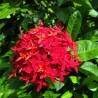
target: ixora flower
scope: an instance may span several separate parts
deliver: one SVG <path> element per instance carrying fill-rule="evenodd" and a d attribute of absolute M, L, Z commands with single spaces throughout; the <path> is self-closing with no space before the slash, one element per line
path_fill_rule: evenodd
<path fill-rule="evenodd" d="M 41 21 L 40 26 L 35 26 L 35 28 L 30 29 L 26 34 L 22 33 L 21 36 L 21 38 L 17 41 L 15 46 L 13 47 L 12 48 L 13 54 L 11 63 L 12 62 L 14 66 L 12 73 L 9 77 L 10 78 L 18 76 L 20 80 L 25 80 L 27 85 L 28 83 L 29 82 L 34 83 L 38 85 L 37 90 L 39 92 L 43 85 L 44 86 L 49 86 L 49 85 L 45 80 L 45 78 L 50 78 L 52 82 L 55 82 L 57 77 L 62 82 L 64 81 L 64 77 L 73 71 L 71 70 L 74 69 L 77 73 L 78 71 L 77 65 L 78 67 L 81 63 L 77 54 L 77 47 L 78 47 L 76 43 L 72 41 L 71 35 L 70 37 L 68 33 L 68 32 L 62 30 L 62 27 L 59 27 L 55 26 L 54 28 L 48 27 L 44 27 L 42 22 Z"/>

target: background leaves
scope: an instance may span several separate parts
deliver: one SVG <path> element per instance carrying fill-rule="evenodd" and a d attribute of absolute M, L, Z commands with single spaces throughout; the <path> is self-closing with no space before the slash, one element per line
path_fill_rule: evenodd
<path fill-rule="evenodd" d="M 69 19 L 68 26 L 68 31 L 72 36 L 73 40 L 75 40 L 80 30 L 82 20 L 81 13 L 79 11 L 75 11 L 70 17 Z"/>
<path fill-rule="evenodd" d="M 86 61 L 91 59 L 98 58 L 98 43 L 93 41 L 87 40 L 79 40 L 81 41 L 77 41 L 78 45 L 78 54 L 80 58 L 82 61 Z"/>

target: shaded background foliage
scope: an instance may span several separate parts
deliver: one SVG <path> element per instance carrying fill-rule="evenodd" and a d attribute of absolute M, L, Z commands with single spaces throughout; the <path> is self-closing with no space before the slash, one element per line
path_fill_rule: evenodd
<path fill-rule="evenodd" d="M 0 98 L 97 98 L 98 96 L 98 66 L 97 68 L 98 62 L 98 1 L 96 0 L 15 0 L 1 0 L 0 3 Z M 54 84 L 48 79 L 45 80 L 50 83 L 50 87 L 44 87 L 41 91 L 37 93 L 36 90 L 36 85 L 32 84 L 30 84 L 26 86 L 25 85 L 24 81 L 19 81 L 18 78 L 8 80 L 8 77 L 11 72 L 10 64 L 9 62 L 11 59 L 11 55 L 12 53 L 10 49 L 20 37 L 21 32 L 25 32 L 34 27 L 35 24 L 38 25 L 41 18 L 45 25 L 46 26 L 50 26 L 52 27 L 56 25 L 54 24 L 62 25 L 65 27 L 72 36 L 73 40 L 77 41 L 79 47 L 78 52 L 79 55 L 83 63 L 79 68 L 79 70 L 78 75 L 74 72 L 67 76 L 64 83 L 59 83 L 61 82 L 57 81 Z M 63 21 L 60 23 L 57 21 L 59 20 Z"/>

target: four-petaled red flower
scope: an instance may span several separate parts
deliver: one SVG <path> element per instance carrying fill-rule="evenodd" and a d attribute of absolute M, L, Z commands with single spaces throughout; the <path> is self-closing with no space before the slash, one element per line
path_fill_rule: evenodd
<path fill-rule="evenodd" d="M 72 70 L 73 68 L 77 73 L 78 71 L 77 66 L 81 64 L 81 62 L 77 54 L 77 45 L 74 41 L 73 43 L 71 36 L 69 36 L 68 32 L 62 30 L 62 28 L 60 27 L 55 26 L 54 28 L 48 27 L 44 27 L 42 21 L 40 26 L 35 26 L 35 28 L 29 30 L 26 34 L 22 33 L 21 38 L 17 41 L 15 46 L 13 48 L 12 46 L 13 55 L 12 64 L 13 62 L 14 66 L 12 73 L 8 78 L 15 77 L 18 75 L 20 80 L 24 80 L 27 82 L 25 83 L 31 82 L 37 84 L 38 84 L 37 91 L 39 91 L 42 87 L 43 86 L 49 86 L 49 85 L 45 80 L 45 78 L 49 78 L 54 82 L 55 82 L 57 77 L 58 78 L 63 82 L 64 80 L 64 76 L 68 75 Z"/>

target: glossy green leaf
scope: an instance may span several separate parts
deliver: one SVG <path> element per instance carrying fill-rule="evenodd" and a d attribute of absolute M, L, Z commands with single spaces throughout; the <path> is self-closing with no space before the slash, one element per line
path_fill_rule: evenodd
<path fill-rule="evenodd" d="M 82 5 L 83 6 L 90 8 L 92 8 L 92 6 L 89 0 L 73 0 L 73 1 Z"/>
<path fill-rule="evenodd" d="M 89 76 L 93 79 L 97 81 L 98 81 L 98 67 L 94 64 L 91 62 L 87 62 L 83 63 L 79 68 L 79 72 L 80 71 L 85 74 Z"/>
<path fill-rule="evenodd" d="M 56 91 L 60 90 L 64 85 L 64 83 L 59 81 L 59 79 L 57 79 L 55 83 L 52 82 L 50 78 L 46 78 L 45 81 L 46 81 L 50 84 L 49 88 L 54 89 L 56 89 Z"/>
<path fill-rule="evenodd" d="M 93 17 L 98 17 L 98 12 L 96 10 L 92 9 L 89 11 L 89 15 Z"/>
<path fill-rule="evenodd" d="M 68 26 L 68 31 L 72 36 L 72 37 L 74 41 L 79 33 L 81 25 L 82 20 L 81 13 L 79 11 L 75 11 L 70 17 L 69 20 L 68 24 L 67 28 Z"/>
<path fill-rule="evenodd" d="M 61 89 L 64 85 L 64 83 L 59 81 L 60 80 L 56 80 L 56 82 L 54 83 L 56 90 L 57 91 Z"/>
<path fill-rule="evenodd" d="M 87 86 L 89 90 L 94 91 L 96 91 L 98 87 L 98 83 L 94 82 L 94 80 L 89 76 L 83 80 L 82 83 L 83 86 Z"/>
<path fill-rule="evenodd" d="M 72 82 L 72 83 L 77 84 L 79 83 L 78 77 L 74 76 L 70 76 L 70 78 Z"/>
<path fill-rule="evenodd" d="M 81 41 L 77 41 L 78 45 L 78 54 L 81 60 L 84 61 L 85 61 L 96 58 L 98 57 L 98 42 L 96 42 L 88 40 L 79 40 Z"/>
<path fill-rule="evenodd" d="M 92 91 L 96 91 L 98 88 L 98 83 L 94 82 L 89 82 L 91 83 L 88 83 L 87 87 Z"/>
<path fill-rule="evenodd" d="M 10 18 L 10 15 L 15 13 L 17 10 L 19 10 L 19 6 L 18 6 L 20 3 L 18 0 L 14 2 L 14 1 L 10 1 L 10 2 L 4 2 L 0 4 L 0 19 L 3 19 L 3 18 Z M 17 1 L 18 1 L 18 2 Z"/>
<path fill-rule="evenodd" d="M 90 6 L 91 8 L 92 6 L 89 0 L 79 0 Z"/>
<path fill-rule="evenodd" d="M 44 98 L 57 98 L 61 95 L 59 93 L 55 93 L 52 91 L 45 91 L 44 96 L 43 94 Z"/>
<path fill-rule="evenodd" d="M 73 96 L 72 92 L 68 91 L 67 91 L 60 97 L 63 98 L 71 98 Z"/>
<path fill-rule="evenodd" d="M 82 4 L 77 2 L 73 2 L 74 6 L 77 7 L 81 7 L 82 5 Z"/>

